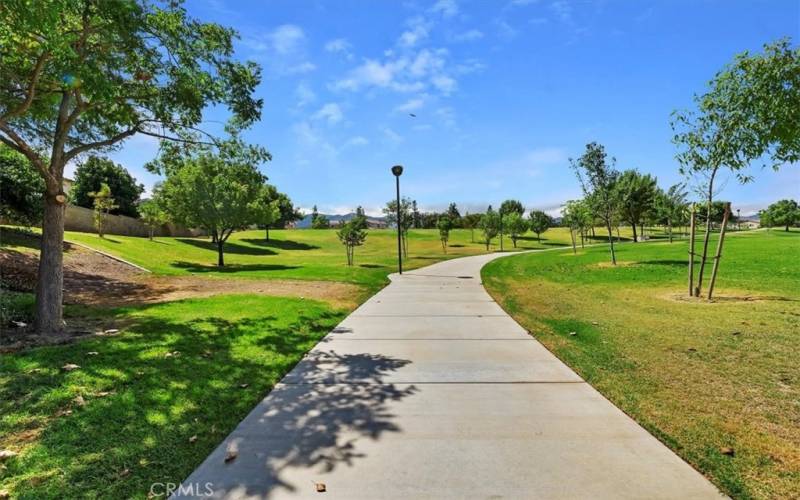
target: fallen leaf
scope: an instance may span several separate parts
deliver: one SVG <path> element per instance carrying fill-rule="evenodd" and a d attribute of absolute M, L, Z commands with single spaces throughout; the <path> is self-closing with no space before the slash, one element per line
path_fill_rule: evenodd
<path fill-rule="evenodd" d="M 16 452 L 9 450 L 0 450 L 0 462 L 4 461 L 10 458 L 17 456 L 17 452 Z"/>
<path fill-rule="evenodd" d="M 120 471 L 119 476 L 122 477 L 128 476 L 130 473 L 130 469 L 127 468 Z"/>
<path fill-rule="evenodd" d="M 690 352 L 695 352 L 697 351 L 696 348 L 688 348 L 687 351 Z"/>
<path fill-rule="evenodd" d="M 592 321 L 592 325 L 599 325 L 599 322 L 595 321 Z"/>
<path fill-rule="evenodd" d="M 27 325 L 27 323 L 20 321 L 12 321 L 11 323 L 17 328 L 25 328 Z"/>
<path fill-rule="evenodd" d="M 730 456 L 734 456 L 735 455 L 735 451 L 733 448 L 729 447 L 722 447 L 721 449 L 720 447 L 720 452 L 724 455 Z"/>
<path fill-rule="evenodd" d="M 741 334 L 741 332 L 739 331 L 735 331 L 731 333 L 733 334 L 731 335 L 737 336 Z"/>
<path fill-rule="evenodd" d="M 104 334 L 109 335 L 113 335 L 119 333 L 119 329 L 108 329 L 104 331 Z"/>
<path fill-rule="evenodd" d="M 91 351 L 87 352 L 87 355 L 91 356 L 95 356 L 99 354 L 99 352 L 95 351 Z"/>
<path fill-rule="evenodd" d="M 570 334 L 568 335 L 572 336 L 576 336 L 577 334 L 577 332 L 573 331 L 568 333 Z"/>
<path fill-rule="evenodd" d="M 238 455 L 238 452 L 233 450 L 228 450 L 226 453 L 224 460 L 225 463 L 228 463 L 236 459 Z"/>
<path fill-rule="evenodd" d="M 79 406 L 82 407 L 86 405 L 86 402 L 82 395 L 77 395 L 73 400 L 74 403 Z"/>
<path fill-rule="evenodd" d="M 316 491 L 319 492 L 326 492 L 326 487 L 325 483 L 315 483 Z"/>
<path fill-rule="evenodd" d="M 243 389 L 244 389 L 248 387 L 250 385 L 247 383 L 243 383 L 238 386 Z"/>
<path fill-rule="evenodd" d="M 62 366 L 62 370 L 69 372 L 80 368 L 80 366 L 76 364 L 70 363 L 69 363 Z"/>
<path fill-rule="evenodd" d="M 197 435 L 193 435 L 188 439 L 189 443 L 193 443 L 197 441 L 198 437 Z"/>
<path fill-rule="evenodd" d="M 105 397 L 110 395 L 114 393 L 111 391 L 101 391 L 96 393 L 95 392 L 94 396 L 99 397 Z"/>

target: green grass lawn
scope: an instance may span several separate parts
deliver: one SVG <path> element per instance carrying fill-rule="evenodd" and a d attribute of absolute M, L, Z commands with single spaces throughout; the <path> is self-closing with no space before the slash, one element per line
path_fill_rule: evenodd
<path fill-rule="evenodd" d="M 157 238 L 153 241 L 143 238 L 110 235 L 104 238 L 88 233 L 67 232 L 65 239 L 85 244 L 120 257 L 157 273 L 174 275 L 191 273 L 212 276 L 343 281 L 366 286 L 374 290 L 384 285 L 388 274 L 396 271 L 396 233 L 391 230 L 369 230 L 365 245 L 356 249 L 354 267 L 347 267 L 344 248 L 339 241 L 334 230 L 310 230 L 271 230 L 270 241 L 265 241 L 263 231 L 247 231 L 234 233 L 225 246 L 226 268 L 220 269 L 216 266 L 216 248 L 208 238 Z M 443 253 L 437 230 L 412 230 L 409 234 L 409 257 L 405 264 L 406 269 L 421 267 L 444 259 L 486 252 L 485 246 L 480 239 L 479 231 L 475 231 L 475 242 L 471 241 L 470 230 L 456 230 L 452 232 L 448 252 Z M 518 242 L 519 249 L 545 248 L 566 245 L 569 241 L 569 232 L 562 228 L 554 228 L 544 233 L 541 243 L 536 241 L 535 235 L 530 234 Z M 512 242 L 506 236 L 504 249 L 512 249 Z M 490 250 L 499 250 L 497 238 Z"/>
<path fill-rule="evenodd" d="M 247 295 L 240 295 L 181 301 L 145 307 L 101 312 L 129 325 L 119 335 L 81 341 L 69 345 L 33 349 L 26 352 L 0 356 L 0 449 L 10 449 L 21 453 L 0 467 L 0 490 L 7 489 L 13 498 L 145 498 L 152 482 L 178 482 L 187 476 L 296 362 L 346 314 L 315 301 Z M 68 373 L 60 368 L 70 362 L 81 367 Z"/>
<path fill-rule="evenodd" d="M 545 345 L 595 387 L 718 485 L 724 492 L 736 498 L 800 498 L 800 320 L 800 232 L 757 231 L 735 234 L 726 239 L 716 290 L 719 298 L 713 303 L 687 299 L 687 242 L 620 245 L 618 249 L 619 266 L 611 268 L 607 246 L 587 248 L 576 255 L 564 251 L 522 255 L 493 261 L 483 269 L 484 283 L 500 304 Z"/>

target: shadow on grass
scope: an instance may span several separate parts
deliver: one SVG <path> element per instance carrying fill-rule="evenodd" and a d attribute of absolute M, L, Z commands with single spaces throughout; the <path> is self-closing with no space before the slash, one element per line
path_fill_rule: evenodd
<path fill-rule="evenodd" d="M 263 247 L 276 248 L 284 250 L 311 250 L 320 248 L 319 246 L 288 240 L 272 240 L 267 241 L 263 239 L 250 238 L 241 240 L 256 246 Z"/>
<path fill-rule="evenodd" d="M 374 269 L 387 267 L 387 266 L 376 264 L 359 264 L 358 267 Z"/>
<path fill-rule="evenodd" d="M 298 269 L 303 266 L 293 266 L 277 264 L 227 264 L 222 267 L 215 265 L 206 265 L 192 262 L 180 261 L 176 261 L 171 264 L 171 266 L 189 271 L 193 273 L 215 272 L 220 273 L 231 273 L 257 271 L 278 271 Z"/>
<path fill-rule="evenodd" d="M 275 255 L 277 252 L 264 248 L 258 248 L 240 244 L 230 241 L 226 241 L 223 248 L 225 254 L 258 255 Z M 176 238 L 177 241 L 194 246 L 201 249 L 208 250 L 216 254 L 217 250 L 217 245 L 209 240 L 204 240 L 189 238 Z"/>
<path fill-rule="evenodd" d="M 175 319 L 173 303 L 128 310 L 133 312 L 133 322 L 121 335 L 52 348 L 43 348 L 0 358 L 0 366 L 7 376 L 0 377 L 0 412 L 5 415 L 17 414 L 25 418 L 0 423 L 0 431 L 16 448 L 31 434 L 34 441 L 23 459 L 8 460 L 3 475 L 17 497 L 129 496 L 131 491 L 146 491 L 154 481 L 177 482 L 185 478 L 294 365 L 343 315 L 311 304 L 301 312 L 295 305 L 278 317 L 268 314 L 237 320 L 214 316 L 187 320 Z M 298 384 L 274 390 L 258 418 L 266 444 L 257 481 L 271 489 L 281 487 L 292 491 L 314 485 L 292 485 L 280 478 L 283 467 L 322 465 L 328 470 L 364 455 L 357 450 L 358 439 L 378 439 L 382 433 L 399 431 L 386 404 L 413 394 L 417 389 L 382 383 L 384 376 L 410 362 L 373 354 L 339 355 L 318 352 L 306 359 L 307 369 L 298 371 Z M 365 384 L 320 386 L 332 374 L 322 366 L 335 366 L 337 376 L 361 379 Z M 255 495 L 255 484 L 215 484 L 227 490 L 240 486 Z M 81 368 L 68 373 L 58 369 L 66 363 L 77 363 Z M 135 312 L 162 307 L 155 315 L 138 317 Z M 227 468 L 245 462 L 244 454 Z M 229 478 L 244 477 L 231 472 Z"/>
<path fill-rule="evenodd" d="M 592 241 L 600 243 L 608 243 L 608 238 L 607 234 L 605 235 L 596 234 L 595 236 L 589 235 L 584 236 L 585 241 Z M 617 243 L 621 241 L 625 242 L 632 241 L 632 238 L 628 237 L 619 237 L 615 234 L 613 237 L 614 243 Z"/>

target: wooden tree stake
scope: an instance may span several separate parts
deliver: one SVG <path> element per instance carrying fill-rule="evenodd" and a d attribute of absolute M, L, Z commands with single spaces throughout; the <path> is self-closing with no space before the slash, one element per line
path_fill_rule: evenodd
<path fill-rule="evenodd" d="M 722 251 L 727 224 L 730 213 L 730 203 L 726 203 L 720 234 L 719 240 L 714 260 L 707 298 L 711 301 L 712 296 Z"/>
<path fill-rule="evenodd" d="M 692 298 L 694 290 L 694 259 L 695 255 L 694 251 L 695 247 L 695 233 L 696 211 L 695 205 L 693 204 L 690 218 L 689 251 L 689 271 L 688 286 L 689 296 Z"/>

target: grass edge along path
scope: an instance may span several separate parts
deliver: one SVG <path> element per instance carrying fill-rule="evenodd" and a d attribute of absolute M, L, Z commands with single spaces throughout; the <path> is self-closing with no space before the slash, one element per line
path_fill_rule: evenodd
<path fill-rule="evenodd" d="M 615 404 L 734 498 L 800 498 L 800 406 L 800 370 L 796 362 L 796 341 L 800 333 L 800 271 L 792 262 L 800 255 L 800 233 L 744 232 L 727 241 L 718 283 L 718 302 L 686 300 L 686 243 L 622 244 L 619 267 L 610 268 L 606 249 L 594 247 L 572 257 L 572 252 L 536 252 L 495 260 L 482 269 L 483 283 L 496 301 L 538 340 Z"/>
<path fill-rule="evenodd" d="M 79 497 L 146 498 L 152 482 L 181 482 L 271 389 L 347 312 L 316 301 L 253 295 L 229 295 L 110 310 L 94 310 L 94 314 L 114 314 L 129 322 L 121 333 L 60 346 L 37 348 L 0 357 L 0 448 L 19 452 L 18 456 L 6 460 L 0 474 L 0 490 L 8 490 L 12 498 L 75 498 Z"/>

